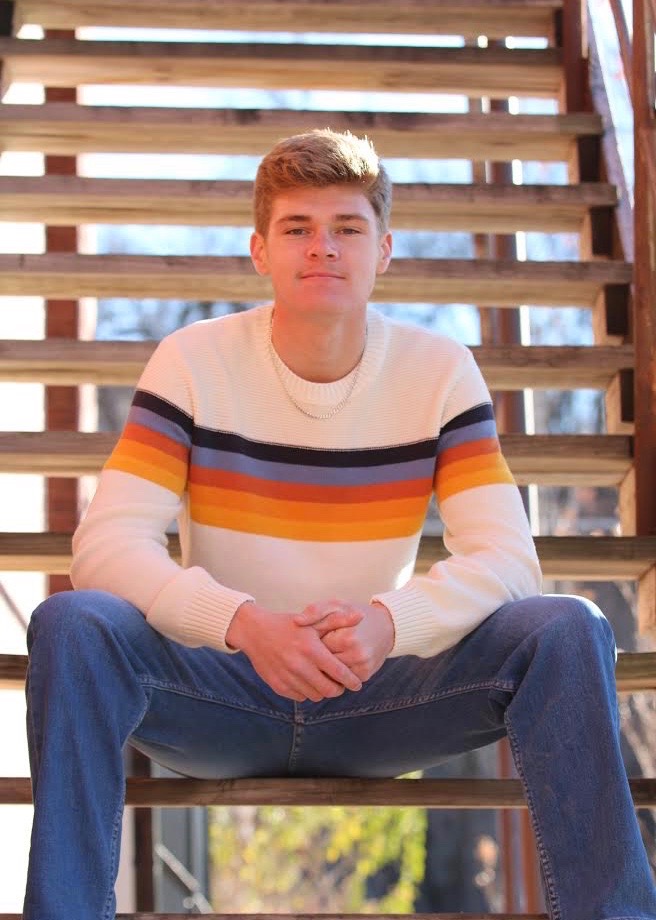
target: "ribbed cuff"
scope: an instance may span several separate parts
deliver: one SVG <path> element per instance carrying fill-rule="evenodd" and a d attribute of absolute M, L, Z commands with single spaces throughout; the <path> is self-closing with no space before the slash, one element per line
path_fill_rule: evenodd
<path fill-rule="evenodd" d="M 375 595 L 370 599 L 386 606 L 391 614 L 395 629 L 395 642 L 389 657 L 396 657 L 409 654 L 425 656 L 428 648 L 435 644 L 436 622 L 435 609 L 424 593 L 409 584 L 400 589 Z"/>
<path fill-rule="evenodd" d="M 253 596 L 221 586 L 201 567 L 196 566 L 185 570 L 162 590 L 146 613 L 148 622 L 165 636 L 190 647 L 208 646 L 226 652 L 235 652 L 225 643 L 225 635 L 236 610 L 245 602 L 254 600 Z"/>

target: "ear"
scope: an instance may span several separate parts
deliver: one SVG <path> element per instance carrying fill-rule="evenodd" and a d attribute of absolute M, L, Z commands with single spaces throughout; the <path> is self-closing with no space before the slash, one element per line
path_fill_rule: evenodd
<path fill-rule="evenodd" d="M 265 241 L 261 234 L 255 232 L 251 234 L 250 243 L 250 253 L 253 264 L 258 274 L 265 275 L 269 275 L 269 266 L 266 251 Z"/>
<path fill-rule="evenodd" d="M 391 260 L 392 250 L 392 235 L 388 230 L 382 237 L 379 244 L 380 250 L 379 258 L 376 271 L 376 274 L 383 274 L 387 269 Z"/>

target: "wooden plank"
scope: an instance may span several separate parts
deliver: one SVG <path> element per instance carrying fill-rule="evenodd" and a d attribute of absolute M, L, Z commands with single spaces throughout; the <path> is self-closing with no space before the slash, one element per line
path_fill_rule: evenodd
<path fill-rule="evenodd" d="M 15 16 L 17 28 L 24 24 L 36 24 L 55 29 L 70 29 L 88 26 L 150 28 L 155 21 L 160 29 L 188 29 L 191 23 L 196 30 L 218 30 L 391 33 L 400 34 L 446 34 L 463 35 L 470 38 L 486 35 L 492 39 L 509 36 L 548 36 L 552 33 L 554 11 L 562 7 L 562 0 L 511 0 L 501 3 L 496 0 L 471 0 L 466 4 L 452 0 L 406 0 L 401 4 L 394 0 L 305 0 L 250 0 L 246 3 L 221 0 L 138 0 L 57 0 L 16 0 Z"/>
<path fill-rule="evenodd" d="M 656 689 L 656 653 L 619 653 L 616 669 L 616 681 L 618 692 L 636 692 Z M 0 655 L 0 689 L 23 689 L 27 672 L 27 655 L 8 655 Z"/>
<path fill-rule="evenodd" d="M 206 920 L 327 920 L 360 920 L 365 917 L 369 920 L 547 920 L 547 914 L 525 913 L 520 914 L 508 913 L 499 914 L 477 913 L 440 914 L 414 913 L 406 915 L 377 913 L 357 914 L 343 914 L 330 912 L 317 914 L 305 913 L 248 914 L 204 913 Z M 188 920 L 188 914 L 140 912 L 116 915 L 116 920 Z M 22 915 L 14 914 L 0 914 L 0 920 L 22 920 Z"/>
<path fill-rule="evenodd" d="M 369 920 L 547 920 L 547 914 L 531 913 L 514 914 L 510 913 L 497 914 L 477 913 L 440 914 L 414 913 L 406 915 L 378 913 L 356 914 L 331 913 L 318 914 L 304 913 L 249 914 L 203 913 L 207 920 L 328 920 L 360 920 L 365 917 Z M 156 913 L 139 911 L 135 913 L 115 915 L 116 920 L 188 920 L 189 913 Z M 14 914 L 0 914 L 0 920 L 22 920 L 22 915 Z"/>
<path fill-rule="evenodd" d="M 619 486 L 632 465 L 632 438 L 621 435 L 543 435 L 501 434 L 502 448 L 518 484 L 610 486 Z M 97 474 L 111 451 L 118 437 L 117 432 L 92 432 L 46 431 L 42 432 L 0 432 L 0 473 L 40 474 L 50 477 L 74 477 Z"/>
<path fill-rule="evenodd" d="M 77 385 L 84 384 L 134 386 L 157 343 L 150 341 L 94 341 L 60 340 L 56 341 L 0 340 L 0 382 L 33 382 L 56 385 Z M 631 368 L 633 360 L 633 345 L 626 344 L 617 346 L 476 346 L 471 348 L 491 390 L 545 389 L 570 389 L 581 388 L 606 390 L 620 370 Z"/>
<path fill-rule="evenodd" d="M 637 580 L 656 563 L 656 537 L 572 536 L 537 537 L 535 541 L 545 577 L 551 579 L 612 581 L 619 580 Z M 0 532 L 0 571 L 30 571 L 54 573 L 68 573 L 71 561 L 71 535 L 50 533 L 14 533 Z M 420 573 L 425 573 L 434 562 L 448 557 L 440 537 L 424 536 L 420 545 L 416 569 Z M 169 549 L 173 558 L 180 559 L 178 537 L 170 536 Z"/>
<path fill-rule="evenodd" d="M 319 123 L 339 131 L 349 130 L 356 134 L 368 134 L 382 157 L 451 158 L 509 160 L 568 161 L 577 136 L 599 136 L 603 131 L 601 119 L 593 114 L 546 115 L 381 113 L 361 112 L 324 112 L 256 109 L 179 109 L 60 105 L 0 105 L 0 150 L 56 154 L 105 153 L 229 154 L 262 155 L 283 136 L 311 130 Z"/>
<path fill-rule="evenodd" d="M 470 97 L 501 97 L 516 96 L 556 98 L 562 81 L 560 51 L 554 48 L 522 50 L 495 45 L 488 47 L 423 47 L 235 42 L 85 41 L 63 38 L 32 40 L 0 37 L 0 58 L 3 62 L 3 82 L 6 87 L 13 83 L 41 83 L 53 87 L 75 87 L 85 85 L 142 85 L 262 89 L 267 90 L 308 90 L 463 94 Z"/>
<path fill-rule="evenodd" d="M 146 778 L 134 777 L 127 780 L 125 804 L 143 807 L 218 806 L 258 806 L 263 805 L 294 806 L 386 806 L 455 809 L 506 808 L 523 809 L 526 805 L 520 779 L 443 779 L 269 778 L 201 780 L 185 778 Z M 0 778 L 0 804 L 28 804 L 32 801 L 29 778 Z M 635 807 L 656 807 L 656 779 L 630 779 Z"/>
<path fill-rule="evenodd" d="M 10 689 L 13 690 L 21 690 L 24 688 L 27 669 L 27 655 L 18 655 L 0 654 L 0 690 Z"/>
<path fill-rule="evenodd" d="M 252 183 L 247 181 L 97 179 L 78 177 L 13 177 L 0 177 L 0 216 L 3 220 L 41 222 L 47 219 L 49 225 L 98 224 L 150 224 L 212 226 L 252 226 Z M 616 191 L 609 185 L 589 183 L 577 186 L 517 185 L 506 186 L 455 184 L 399 183 L 394 186 L 392 229 L 508 233 L 520 231 L 561 232 L 578 232 L 589 209 L 613 207 L 617 201 Z"/>
<path fill-rule="evenodd" d="M 105 255 L 100 256 L 59 254 L 55 255 L 0 255 L 0 288 L 9 296 L 42 296 L 54 298 L 113 297 L 220 300 L 251 303 L 270 299 L 271 293 L 268 278 L 255 274 L 249 257 L 164 256 Z M 631 265 L 620 262 L 504 262 L 492 260 L 422 259 L 394 259 L 388 271 L 378 279 L 372 300 L 379 302 L 408 303 L 466 303 L 484 306 L 513 306 L 521 305 L 593 307 L 604 285 L 628 285 L 631 280 Z"/>

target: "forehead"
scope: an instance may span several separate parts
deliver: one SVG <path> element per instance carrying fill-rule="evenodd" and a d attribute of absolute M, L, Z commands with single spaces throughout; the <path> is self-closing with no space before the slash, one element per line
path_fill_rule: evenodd
<path fill-rule="evenodd" d="M 360 190 L 347 186 L 330 186 L 322 188 L 301 188 L 283 192 L 275 196 L 272 203 L 271 220 L 273 222 L 289 217 L 302 216 L 307 218 L 324 220 L 346 215 L 359 215 L 375 223 L 376 218 L 372 205 Z"/>

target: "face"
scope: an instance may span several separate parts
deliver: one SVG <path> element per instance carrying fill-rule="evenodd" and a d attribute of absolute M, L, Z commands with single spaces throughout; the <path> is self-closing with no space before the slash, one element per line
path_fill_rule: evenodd
<path fill-rule="evenodd" d="M 298 189 L 279 195 L 274 199 L 269 227 L 266 238 L 255 232 L 251 239 L 251 253 L 254 265 L 259 274 L 270 275 L 274 291 L 276 311 L 296 315 L 307 311 L 328 313 L 336 316 L 364 311 L 378 275 L 386 271 L 391 257 L 391 233 L 379 234 L 374 210 L 364 194 L 347 186 L 330 186 L 318 189 Z"/>

